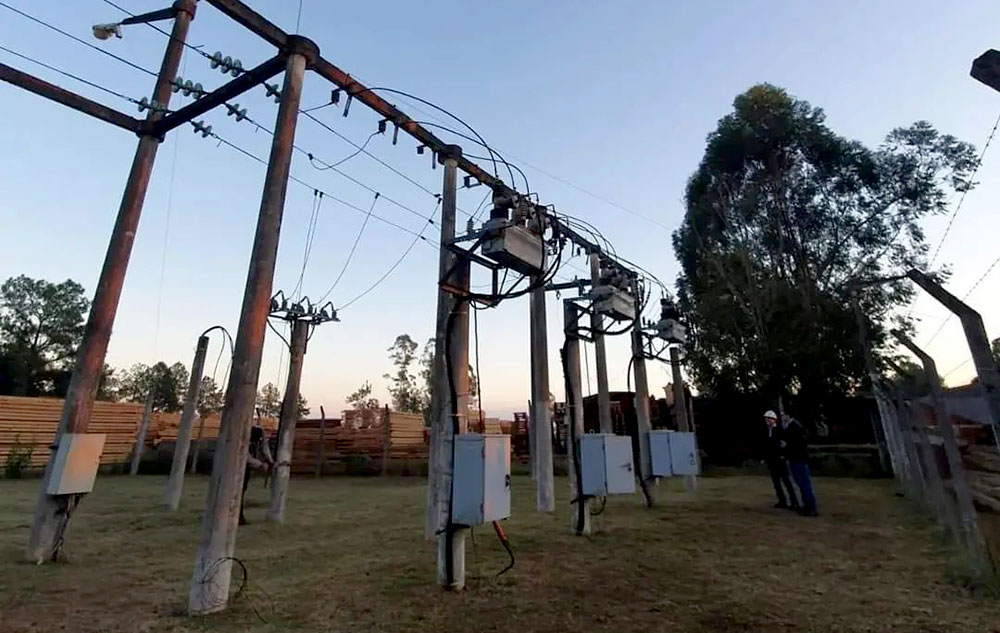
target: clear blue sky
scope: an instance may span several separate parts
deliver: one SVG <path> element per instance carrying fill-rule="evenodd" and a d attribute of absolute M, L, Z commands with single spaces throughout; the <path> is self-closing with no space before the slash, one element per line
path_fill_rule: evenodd
<path fill-rule="evenodd" d="M 1000 47 L 1000 4 L 986 0 L 947 4 L 934 1 L 742 2 L 429 2 L 338 3 L 304 0 L 300 31 L 316 40 L 326 57 L 365 82 L 414 92 L 457 113 L 524 169 L 542 200 L 596 224 L 621 252 L 672 284 L 677 272 L 668 229 L 681 221 L 683 186 L 701 157 L 706 136 L 740 91 L 764 80 L 826 109 L 830 126 L 843 135 L 874 145 L 892 128 L 922 119 L 981 147 L 1000 110 L 1000 96 L 968 77 L 970 61 L 988 47 Z M 264 167 L 183 127 L 160 148 L 107 360 L 117 367 L 161 359 L 189 364 L 196 335 L 217 322 L 235 330 L 261 190 Z M 136 143 L 136 137 L 5 84 L 0 89 L 0 278 L 21 274 L 53 280 L 76 279 L 92 294 Z M 386 349 L 402 331 L 422 342 L 433 334 L 436 252 L 419 243 L 396 273 L 372 293 L 315 333 L 305 365 L 303 395 L 329 413 L 341 410 L 345 396 L 368 378 L 385 399 Z M 527 301 L 519 299 L 480 316 L 480 362 L 487 413 L 500 415 L 524 409 L 528 394 Z M 997 254 L 1000 148 L 992 147 L 942 249 L 941 261 L 952 265 L 951 289 L 964 295 Z M 149 95 L 152 78 L 0 8 L 0 44 L 136 98 Z M 91 24 L 121 19 L 122 14 L 99 0 L 56 3 L 3 0 L 146 68 L 157 69 L 166 39 L 144 26 L 127 27 L 124 39 L 99 43 L 90 36 Z M 323 203 L 304 286 L 307 295 L 321 295 L 337 275 L 364 215 L 328 199 Z M 332 299 L 341 305 L 381 275 L 413 237 L 373 219 Z M 202 2 L 188 41 L 239 58 L 249 68 L 273 51 Z M 313 191 L 290 184 L 274 288 L 291 288 L 299 277 Z M 345 172 L 422 214 L 435 209 L 432 197 L 362 155 L 344 164 Z M 432 191 L 440 190 L 440 174 L 402 135 L 398 146 L 376 137 L 368 149 Z M 964 382 L 973 374 L 958 324 L 952 320 L 929 346 L 950 383 Z M 365 210 L 373 195 L 335 173 L 317 171 L 297 155 L 293 174 Z M 296 143 L 330 163 L 354 149 L 307 119 L 301 119 Z M 263 157 L 270 137 L 216 111 L 204 117 L 220 135 Z M 316 115 L 358 143 L 375 130 L 377 118 L 356 103 L 347 119 L 331 107 Z M 0 61 L 132 113 L 132 105 L 0 51 Z M 1000 272 L 993 272 L 968 299 L 983 312 L 989 333 L 1000 335 Z M 256 0 L 251 5 L 287 30 L 295 30 L 298 1 Z M 554 296 L 549 301 L 552 392 L 562 392 L 558 358 L 561 312 Z M 188 53 L 180 73 L 211 88 L 225 81 L 204 59 Z M 259 89 L 237 100 L 262 124 L 272 127 L 276 108 Z M 612 388 L 624 388 L 628 341 L 621 337 L 609 343 Z M 930 300 L 920 299 L 913 313 L 923 319 L 918 342 L 927 342 L 945 313 Z M 269 333 L 260 384 L 283 377 L 280 344 Z M 419 231 L 422 220 L 380 199 L 375 213 Z M 320 77 L 309 74 L 303 104 L 324 104 L 330 88 Z M 162 7 L 167 1 L 119 0 L 133 13 Z M 459 206 L 474 211 L 485 190 L 462 191 Z M 529 164 L 635 212 L 630 214 L 540 172 Z M 932 245 L 941 236 L 946 217 L 925 223 Z M 664 368 L 651 367 L 652 390 L 668 382 Z"/>

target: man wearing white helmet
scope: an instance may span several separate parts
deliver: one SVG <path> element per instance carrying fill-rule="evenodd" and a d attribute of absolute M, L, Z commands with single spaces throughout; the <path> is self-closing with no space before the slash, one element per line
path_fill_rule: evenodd
<path fill-rule="evenodd" d="M 789 474 L 788 466 L 785 457 L 785 445 L 783 428 L 777 424 L 778 416 L 774 411 L 769 410 L 764 413 L 764 418 L 768 434 L 763 453 L 764 461 L 769 471 L 777 498 L 777 502 L 774 507 L 780 509 L 788 509 L 799 510 L 799 505 Z"/>

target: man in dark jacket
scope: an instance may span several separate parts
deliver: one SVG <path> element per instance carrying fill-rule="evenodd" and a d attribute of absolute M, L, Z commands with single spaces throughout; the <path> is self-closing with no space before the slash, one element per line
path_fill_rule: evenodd
<path fill-rule="evenodd" d="M 763 415 L 767 429 L 767 436 L 763 452 L 763 458 L 771 477 L 777 499 L 774 508 L 784 509 L 788 508 L 798 510 L 799 506 L 790 478 L 784 455 L 783 440 L 783 428 L 777 424 L 778 418 L 774 411 L 769 410 Z"/>
<path fill-rule="evenodd" d="M 267 440 L 262 427 L 255 425 L 251 427 L 251 433 L 245 470 L 240 504 L 239 525 L 244 525 L 248 523 L 244 514 L 244 499 L 253 470 L 260 470 L 266 473 L 270 473 L 274 463 Z"/>
<path fill-rule="evenodd" d="M 782 421 L 785 449 L 785 454 L 791 474 L 799 489 L 802 500 L 801 514 L 814 517 L 818 515 L 816 500 L 812 489 L 810 472 L 808 462 L 807 434 L 802 424 L 797 420 L 785 414 Z"/>

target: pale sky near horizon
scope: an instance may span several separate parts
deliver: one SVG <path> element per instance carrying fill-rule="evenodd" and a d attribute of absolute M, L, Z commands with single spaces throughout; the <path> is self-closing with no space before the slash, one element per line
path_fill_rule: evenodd
<path fill-rule="evenodd" d="M 625 257 L 644 265 L 672 288 L 678 270 L 669 235 L 682 218 L 684 184 L 703 154 L 705 137 L 731 108 L 733 97 L 757 82 L 771 82 L 825 110 L 834 131 L 874 147 L 892 128 L 923 119 L 981 149 L 1000 111 L 1000 95 L 968 77 L 971 60 L 988 48 L 1000 48 L 1000 5 L 990 1 L 690 2 L 425 2 L 338 3 L 303 0 L 300 32 L 317 41 L 325 57 L 369 85 L 390 86 L 432 100 L 463 118 L 525 172 L 543 201 L 596 225 Z M 235 332 L 265 167 L 184 127 L 171 134 L 158 154 L 107 359 L 114 367 L 161 360 L 190 364 L 197 334 L 218 323 Z M 137 139 L 132 135 L 3 83 L 0 100 L 0 280 L 17 274 L 57 281 L 73 277 L 92 295 Z M 382 375 L 392 369 L 385 350 L 404 331 L 421 343 L 433 334 L 437 254 L 420 242 L 387 281 L 315 333 L 306 358 L 302 390 L 314 409 L 337 415 L 349 393 L 369 379 L 381 399 L 388 400 Z M 948 287 L 962 297 L 999 255 L 1000 148 L 991 146 L 938 257 L 954 271 Z M 527 300 L 522 298 L 480 315 L 479 353 L 486 413 L 505 417 L 526 407 L 529 392 Z M 0 7 L 0 45 L 135 98 L 149 95 L 153 78 Z M 144 26 L 125 27 L 123 40 L 96 41 L 90 26 L 125 16 L 100 0 L 61 2 L 2 1 L 146 68 L 157 70 L 166 38 Z M 303 288 L 312 298 L 323 294 L 337 275 L 365 216 L 327 197 L 322 204 Z M 362 154 L 341 166 L 347 174 L 382 193 L 374 213 L 417 232 L 426 221 L 386 200 L 390 198 L 425 216 L 436 209 L 431 195 Z M 340 306 L 373 283 L 412 241 L 413 235 L 373 219 L 362 234 L 356 254 L 331 299 Z M 959 324 L 953 319 L 932 339 L 946 312 L 923 296 L 912 313 L 920 319 L 917 342 L 927 345 L 950 384 L 963 383 L 974 375 Z M 238 58 L 249 68 L 274 52 L 202 1 L 188 42 Z M 313 196 L 312 189 L 290 182 L 274 288 L 292 288 L 299 276 Z M 441 172 L 402 134 L 395 148 L 388 137 L 373 138 L 367 149 L 432 192 L 440 191 Z M 366 210 L 373 193 L 330 171 L 318 171 L 297 154 L 291 172 L 312 186 Z M 353 147 L 301 116 L 295 143 L 322 160 L 332 163 L 353 153 Z M 133 105 L 0 50 L 0 61 L 134 115 Z M 224 109 L 204 116 L 215 132 L 259 156 L 267 156 L 270 136 L 225 116 Z M 347 118 L 334 106 L 314 114 L 359 144 L 375 130 L 378 118 L 356 102 Z M 1000 271 L 993 270 L 967 299 L 983 314 L 989 335 L 1000 336 Z M 548 297 L 551 391 L 561 398 L 562 378 L 558 360 L 562 313 L 557 298 Z M 299 3 L 294 0 L 251 0 L 250 5 L 286 30 L 295 31 Z M 187 51 L 180 74 L 213 88 L 226 80 L 202 58 Z M 237 99 L 259 123 L 272 128 L 276 109 L 261 87 Z M 283 383 L 282 344 L 269 333 L 259 382 Z M 611 389 L 625 389 L 628 341 L 622 336 L 609 342 Z M 309 73 L 302 107 L 326 103 L 330 85 Z M 162 8 L 168 0 L 115 0 L 134 13 Z M 474 212 L 486 191 L 482 188 L 459 192 L 459 207 Z M 650 366 L 651 389 L 659 396 L 668 380 L 666 367 Z M 948 216 L 926 220 L 928 242 L 938 244 Z M 386 96 L 418 119 L 434 121 L 402 99 Z M 578 257 L 563 276 L 579 275 L 587 266 Z M 213 340 L 207 372 L 212 374 L 219 341 Z M 593 351 L 588 349 L 591 392 L 594 386 Z M 189 100 L 174 94 L 174 108 Z"/>

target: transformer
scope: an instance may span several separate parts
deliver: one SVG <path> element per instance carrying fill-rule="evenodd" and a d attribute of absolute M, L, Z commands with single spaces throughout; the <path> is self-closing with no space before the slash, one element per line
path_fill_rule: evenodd
<path fill-rule="evenodd" d="M 523 227 L 504 223 L 505 225 L 492 228 L 487 224 L 489 235 L 482 243 L 482 254 L 504 266 L 525 275 L 536 275 L 544 272 L 545 264 L 545 247 L 541 236 Z"/>

